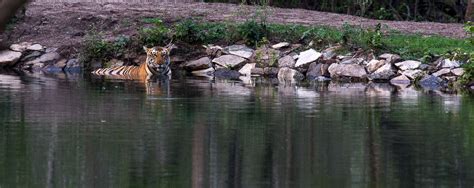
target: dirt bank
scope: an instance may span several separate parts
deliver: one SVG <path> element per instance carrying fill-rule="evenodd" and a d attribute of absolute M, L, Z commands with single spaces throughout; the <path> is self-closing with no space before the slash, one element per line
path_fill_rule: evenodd
<path fill-rule="evenodd" d="M 255 12 L 255 7 L 233 5 L 229 4 L 187 3 L 176 4 L 172 3 L 148 4 L 102 3 L 40 3 L 36 2 L 28 5 L 27 16 L 2 36 L 8 42 L 37 42 L 47 46 L 56 47 L 73 51 L 77 50 L 77 44 L 81 42 L 86 32 L 94 28 L 107 36 L 114 37 L 121 35 L 131 35 L 137 31 L 137 26 L 142 24 L 141 20 L 145 17 L 158 17 L 168 22 L 174 22 L 184 18 L 192 17 L 210 21 L 242 21 L 252 17 Z M 387 30 L 395 30 L 406 33 L 419 33 L 429 35 L 440 35 L 459 38 L 466 36 L 461 24 L 453 24 L 421 22 L 380 21 L 346 15 L 297 9 L 290 9 L 270 8 L 269 11 L 268 22 L 313 25 L 323 25 L 339 27 L 345 22 L 370 28 L 380 22 L 387 26 Z"/>

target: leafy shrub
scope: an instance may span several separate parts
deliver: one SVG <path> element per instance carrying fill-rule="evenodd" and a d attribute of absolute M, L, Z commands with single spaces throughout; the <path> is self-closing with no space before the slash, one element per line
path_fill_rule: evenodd
<path fill-rule="evenodd" d="M 471 36 L 466 40 L 469 40 L 467 41 L 473 45 L 474 45 L 474 23 L 472 22 L 467 22 L 465 25 L 464 30 L 465 28 L 466 32 Z"/>
<path fill-rule="evenodd" d="M 255 20 L 249 20 L 239 25 L 237 29 L 239 35 L 241 39 L 245 40 L 246 43 L 253 46 L 255 45 L 265 37 L 267 36 L 267 28 L 266 24 L 256 22 Z"/>
<path fill-rule="evenodd" d="M 166 27 L 160 19 L 153 18 L 149 18 L 143 21 L 155 24 L 151 27 L 143 28 L 139 31 L 139 38 L 141 42 L 145 45 L 149 45 L 153 46 L 157 45 L 161 45 L 165 44 L 167 40 L 170 40 L 171 36 L 171 34 L 170 29 Z"/>
<path fill-rule="evenodd" d="M 175 25 L 175 37 L 179 40 L 189 43 L 212 43 L 222 39 L 226 38 L 227 31 L 226 25 L 221 23 L 199 23 L 189 19 L 187 19 Z"/>

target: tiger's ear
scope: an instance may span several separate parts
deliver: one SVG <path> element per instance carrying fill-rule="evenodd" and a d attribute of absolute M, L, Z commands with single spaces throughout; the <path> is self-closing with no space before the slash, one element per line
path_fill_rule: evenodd
<path fill-rule="evenodd" d="M 145 46 L 143 46 L 144 51 L 147 52 L 148 52 L 149 48 L 148 48 Z"/>

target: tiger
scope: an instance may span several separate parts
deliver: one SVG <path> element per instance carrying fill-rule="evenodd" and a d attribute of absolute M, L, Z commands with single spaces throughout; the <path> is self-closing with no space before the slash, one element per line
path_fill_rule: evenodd
<path fill-rule="evenodd" d="M 91 73 L 98 76 L 105 76 L 106 78 L 119 79 L 145 80 L 149 80 L 152 76 L 156 76 L 171 75 L 170 63 L 171 65 L 170 56 L 170 52 L 171 48 L 169 45 L 165 47 L 155 47 L 149 48 L 145 46 L 143 48 L 147 55 L 145 62 L 138 66 L 118 66 L 110 68 L 101 68 L 96 70 Z"/>
<path fill-rule="evenodd" d="M 155 47 L 149 48 L 145 46 L 143 48 L 147 55 L 145 62 L 138 66 L 118 66 L 110 68 L 101 68 L 91 72 L 94 75 L 99 76 L 103 76 L 107 79 L 134 80 L 144 83 L 146 90 L 148 94 L 159 93 L 159 88 L 152 88 L 152 78 L 159 76 L 163 78 L 163 77 L 170 78 L 171 74 L 170 63 L 171 65 L 170 55 L 171 49 L 175 46 L 170 43 L 170 44 L 165 47 Z M 158 92 L 154 91 L 158 89 Z"/>

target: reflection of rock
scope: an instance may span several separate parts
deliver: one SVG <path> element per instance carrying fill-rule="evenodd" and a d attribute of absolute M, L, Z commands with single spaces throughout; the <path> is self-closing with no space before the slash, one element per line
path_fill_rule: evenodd
<path fill-rule="evenodd" d="M 387 83 L 371 83 L 369 84 L 368 85 L 366 91 L 367 94 L 373 96 L 391 96 L 395 89 L 394 87 Z"/>
<path fill-rule="evenodd" d="M 330 94 L 345 96 L 361 95 L 365 95 L 365 93 L 367 85 L 363 83 L 337 83 L 331 82 L 328 86 L 328 91 L 332 93 Z"/>
<path fill-rule="evenodd" d="M 22 84 L 20 78 L 21 77 L 16 76 L 6 75 L 0 74 L 0 88 L 18 89 L 20 89 L 22 88 Z"/>
<path fill-rule="evenodd" d="M 240 73 L 238 71 L 226 69 L 217 69 L 219 70 L 215 70 L 214 75 L 216 78 L 227 79 L 239 79 L 240 75 Z"/>
<path fill-rule="evenodd" d="M 213 74 L 215 70 L 213 68 L 210 68 L 201 70 L 193 71 L 190 73 L 196 76 L 211 77 L 212 77 Z"/>
<path fill-rule="evenodd" d="M 278 73 L 278 80 L 283 83 L 295 83 L 304 79 L 304 75 L 296 70 L 285 67 L 283 68 L 281 68 Z"/>

